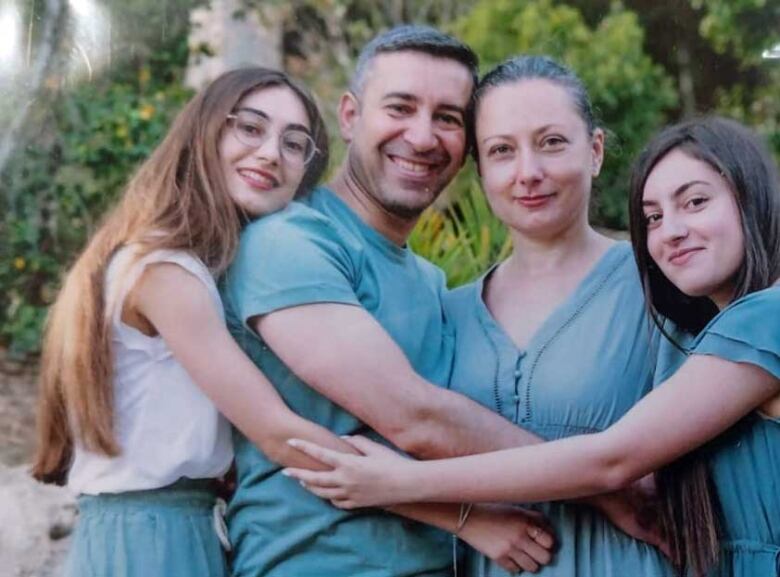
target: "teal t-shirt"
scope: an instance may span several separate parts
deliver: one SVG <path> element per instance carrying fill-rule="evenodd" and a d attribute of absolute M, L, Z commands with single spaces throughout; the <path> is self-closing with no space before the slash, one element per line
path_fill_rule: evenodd
<path fill-rule="evenodd" d="M 295 412 L 339 434 L 376 434 L 365 424 L 299 380 L 247 325 L 250 318 L 285 308 L 315 303 L 336 303 L 364 307 L 399 345 L 416 371 L 431 382 L 446 386 L 452 362 L 453 339 L 443 316 L 441 298 L 446 286 L 442 272 L 404 247 L 397 246 L 363 222 L 345 203 L 326 188 L 317 188 L 303 203 L 294 202 L 286 209 L 249 224 L 243 232 L 237 256 L 221 284 L 229 327 L 235 338 Z M 358 577 L 449 576 L 450 572 L 449 536 L 439 530 L 374 509 L 351 511 L 339 510 L 300 487 L 296 481 L 280 474 L 281 467 L 267 458 L 237 430 L 234 435 L 238 479 L 237 489 L 228 511 L 228 524 L 233 547 L 233 574 L 237 577 Z M 306 355 L 307 342 L 301 338 L 301 354 Z"/>

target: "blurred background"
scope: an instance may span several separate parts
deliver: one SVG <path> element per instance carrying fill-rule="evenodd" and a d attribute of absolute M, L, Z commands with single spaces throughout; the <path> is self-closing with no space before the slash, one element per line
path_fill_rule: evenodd
<path fill-rule="evenodd" d="M 716 112 L 744 121 L 763 134 L 780 161 L 780 0 L 414 0 L 0 0 L 0 466 L 20 467 L 30 456 L 36 358 L 43 321 L 65 270 L 135 168 L 161 139 L 174 115 L 193 92 L 224 70 L 249 63 L 280 67 L 305 81 L 316 94 L 331 129 L 334 167 L 344 154 L 335 129 L 335 107 L 362 44 L 380 31 L 404 22 L 427 23 L 456 34 L 477 50 L 484 71 L 513 53 L 545 53 L 571 66 L 588 85 L 600 122 L 608 131 L 607 160 L 598 184 L 591 218 L 601 227 L 625 231 L 627 178 L 633 156 L 652 133 L 665 124 L 693 114 Z M 491 217 L 470 163 L 452 184 L 440 202 L 425 214 L 410 240 L 415 249 L 444 268 L 452 285 L 469 281 L 510 250 L 505 233 Z M 0 508 L 0 562 L 4 547 L 2 528 L 11 513 Z M 25 565 L 9 575 L 46 574 Z M 11 483 L 0 468 L 0 498 Z"/>

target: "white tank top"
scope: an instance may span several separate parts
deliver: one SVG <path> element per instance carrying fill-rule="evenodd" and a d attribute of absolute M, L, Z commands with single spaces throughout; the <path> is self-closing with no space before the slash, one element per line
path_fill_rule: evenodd
<path fill-rule="evenodd" d="M 107 270 L 106 296 L 112 331 L 114 411 L 114 430 L 121 452 L 117 457 L 109 457 L 86 450 L 80 442 L 74 442 L 74 457 L 68 478 L 68 487 L 76 493 L 95 494 L 159 488 L 173 483 L 183 476 L 194 479 L 219 477 L 230 467 L 233 455 L 229 424 L 176 360 L 163 339 L 158 336 L 150 337 L 121 321 L 122 303 L 148 264 L 164 262 L 177 264 L 197 278 L 205 285 L 220 315 L 225 316 L 214 279 L 201 261 L 185 251 L 158 250 L 135 262 L 133 245 L 120 249 L 112 259 Z"/>

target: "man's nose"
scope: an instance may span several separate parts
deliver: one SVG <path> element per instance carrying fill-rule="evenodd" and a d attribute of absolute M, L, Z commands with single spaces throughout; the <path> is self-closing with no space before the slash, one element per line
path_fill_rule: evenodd
<path fill-rule="evenodd" d="M 409 120 L 409 124 L 404 133 L 404 138 L 412 147 L 416 152 L 424 152 L 432 149 L 436 147 L 438 141 L 432 119 L 422 116 L 418 116 Z"/>

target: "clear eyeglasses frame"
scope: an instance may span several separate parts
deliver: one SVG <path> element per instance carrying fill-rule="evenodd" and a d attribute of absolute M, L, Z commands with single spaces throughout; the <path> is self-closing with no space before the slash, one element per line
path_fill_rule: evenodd
<path fill-rule="evenodd" d="M 227 115 L 228 125 L 239 142 L 248 147 L 257 149 L 264 145 L 274 133 L 268 118 L 252 109 L 239 109 Z M 318 152 L 314 139 L 308 132 L 297 128 L 287 128 L 278 134 L 280 154 L 285 161 L 295 165 L 306 165 L 312 161 Z"/>

